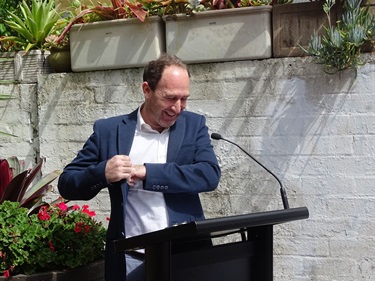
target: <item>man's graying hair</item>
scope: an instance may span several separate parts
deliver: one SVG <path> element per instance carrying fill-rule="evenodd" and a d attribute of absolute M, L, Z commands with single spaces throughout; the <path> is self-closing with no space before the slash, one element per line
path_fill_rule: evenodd
<path fill-rule="evenodd" d="M 148 84 L 152 91 L 154 91 L 155 90 L 157 85 L 161 78 L 163 72 L 166 67 L 173 66 L 177 66 L 182 68 L 183 69 L 187 70 L 190 78 L 190 74 L 187 65 L 180 59 L 176 56 L 174 55 L 170 55 L 166 53 L 162 53 L 158 59 L 151 61 L 145 66 L 143 76 L 143 81 L 148 83 Z"/>

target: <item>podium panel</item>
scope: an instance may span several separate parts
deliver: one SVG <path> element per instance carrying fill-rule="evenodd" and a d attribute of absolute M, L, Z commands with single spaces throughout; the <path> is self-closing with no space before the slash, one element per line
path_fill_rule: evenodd
<path fill-rule="evenodd" d="M 261 280 L 267 281 L 272 280 L 273 274 L 273 261 L 272 257 L 273 249 L 273 238 L 272 234 L 273 226 L 263 226 L 252 229 L 247 234 L 247 239 L 243 241 L 208 247 L 176 254 L 172 254 L 171 265 L 171 277 L 169 280 L 189 281 L 193 280 L 198 281 L 230 281 L 234 280 L 238 281 Z"/>
<path fill-rule="evenodd" d="M 146 281 L 238 281 L 273 281 L 273 225 L 308 218 L 309 214 L 306 207 L 297 208 L 273 211 L 212 219 L 188 223 L 125 239 L 114 241 L 115 252 L 119 252 L 144 248 L 145 252 Z M 216 245 L 212 245 L 211 238 L 228 234 L 241 233 L 242 241 Z"/>
<path fill-rule="evenodd" d="M 179 280 L 183 281 L 187 280 L 204 281 L 214 280 L 218 281 L 223 280 L 227 280 L 246 281 L 251 280 L 252 270 L 252 264 L 255 257 L 253 253 L 253 243 L 243 242 L 239 243 L 215 246 L 208 249 L 203 249 L 185 253 L 178 254 L 172 256 L 172 269 L 171 280 Z"/>

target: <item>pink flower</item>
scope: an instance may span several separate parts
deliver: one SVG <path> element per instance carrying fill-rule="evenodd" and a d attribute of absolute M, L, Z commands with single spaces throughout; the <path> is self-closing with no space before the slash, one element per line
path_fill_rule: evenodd
<path fill-rule="evenodd" d="M 79 210 L 80 208 L 80 206 L 78 205 L 74 205 L 72 208 L 72 210 Z"/>
<path fill-rule="evenodd" d="M 66 202 L 62 202 L 58 204 L 59 209 L 63 211 L 65 211 L 69 208 L 68 207 L 65 203 Z"/>
<path fill-rule="evenodd" d="M 82 212 L 87 214 L 91 217 L 94 217 L 96 215 L 95 211 L 90 211 L 88 208 L 90 207 L 87 205 L 83 205 L 83 207 Z"/>

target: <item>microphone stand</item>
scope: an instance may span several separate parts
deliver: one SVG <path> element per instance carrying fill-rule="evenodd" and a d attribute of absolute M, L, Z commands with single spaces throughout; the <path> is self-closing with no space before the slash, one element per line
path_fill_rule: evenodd
<path fill-rule="evenodd" d="M 212 133 L 211 136 L 211 138 L 218 140 L 222 139 L 223 140 L 228 142 L 234 145 L 244 152 L 247 155 L 258 164 L 274 177 L 276 179 L 280 186 L 280 191 L 284 209 L 289 209 L 289 203 L 288 203 L 286 191 L 282 183 L 278 177 L 271 171 L 256 159 L 246 151 L 240 146 L 237 144 L 227 139 L 223 138 L 220 134 L 216 133 Z"/>

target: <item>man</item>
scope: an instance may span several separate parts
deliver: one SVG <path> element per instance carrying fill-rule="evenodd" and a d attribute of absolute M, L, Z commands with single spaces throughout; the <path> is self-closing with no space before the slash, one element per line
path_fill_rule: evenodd
<path fill-rule="evenodd" d="M 111 213 L 106 240 L 106 280 L 142 280 L 144 273 L 141 260 L 134 256 L 121 253 L 114 253 L 112 241 L 157 230 L 180 223 L 203 220 L 204 216 L 199 197 L 199 192 L 209 192 L 216 188 L 220 180 L 221 172 L 209 138 L 205 117 L 185 110 L 190 91 L 190 75 L 187 67 L 181 60 L 174 56 L 162 54 L 159 59 L 150 62 L 144 69 L 142 88 L 144 95 L 144 101 L 140 108 L 129 114 L 96 121 L 94 125 L 94 131 L 74 160 L 66 166 L 59 179 L 58 189 L 64 198 L 72 200 L 89 200 L 98 194 L 101 189 L 108 188 L 111 202 Z"/>

